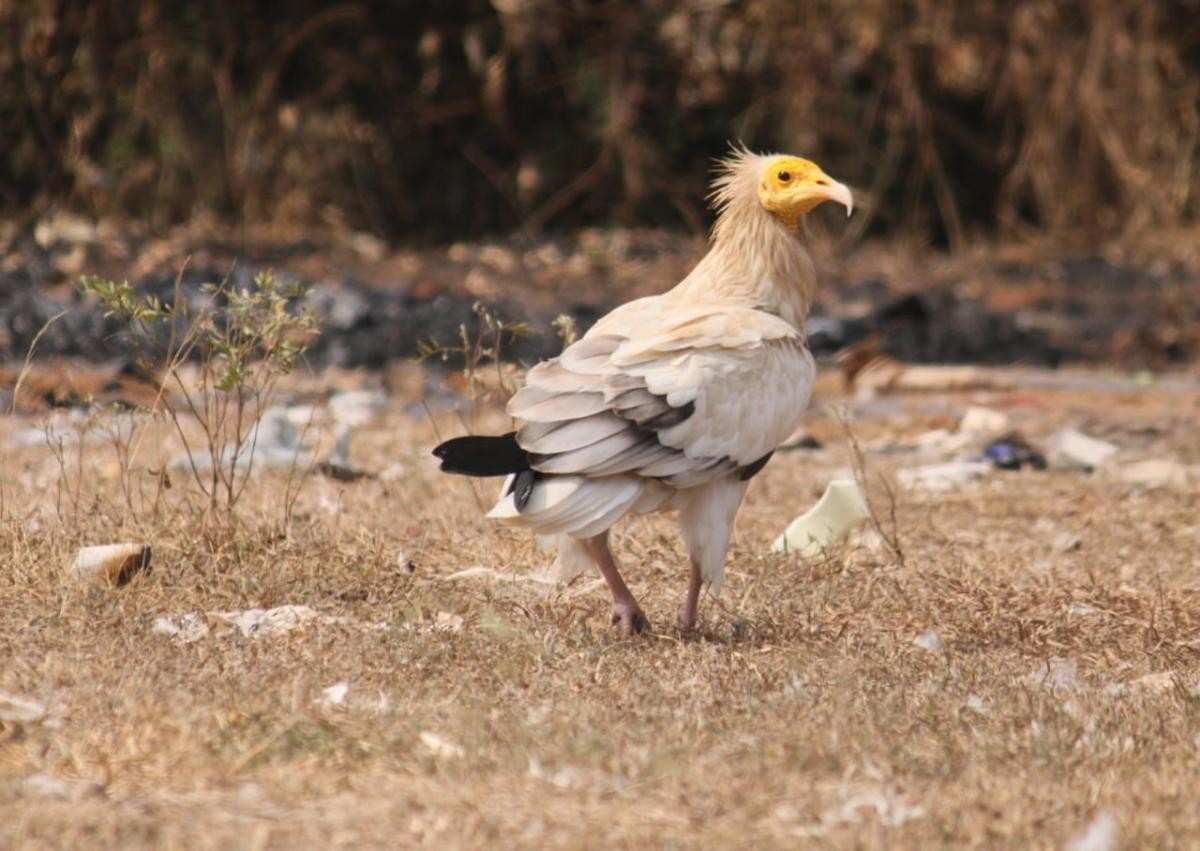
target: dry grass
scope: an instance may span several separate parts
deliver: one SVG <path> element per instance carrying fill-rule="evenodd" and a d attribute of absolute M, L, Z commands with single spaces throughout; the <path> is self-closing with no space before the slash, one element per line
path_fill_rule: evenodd
<path fill-rule="evenodd" d="M 618 551 L 658 633 L 627 641 L 611 633 L 603 589 L 550 592 L 535 583 L 444 579 L 475 564 L 518 575 L 547 559 L 526 538 L 484 524 L 469 481 L 439 478 L 427 453 L 433 429 L 397 406 L 355 438 L 354 461 L 392 476 L 349 484 L 308 479 L 287 535 L 280 533 L 282 474 L 263 473 L 247 493 L 243 526 L 229 534 L 197 526 L 180 481 L 154 511 L 125 509 L 118 466 L 103 442 L 86 444 L 80 484 L 72 477 L 56 512 L 60 467 L 45 448 L 6 449 L 0 500 L 0 690 L 45 702 L 49 717 L 34 723 L 0 722 L 0 845 L 7 848 L 584 847 L 1060 847 L 1104 810 L 1118 821 L 1123 848 L 1185 848 L 1200 842 L 1200 813 L 1194 806 L 1200 700 L 1195 688 L 1200 647 L 1200 500 L 1193 491 L 1137 489 L 1097 474 L 1004 473 L 940 499 L 901 491 L 895 514 L 905 565 L 881 551 L 851 547 L 814 561 L 765 555 L 770 541 L 851 458 L 835 421 L 817 414 L 811 424 L 828 449 L 779 455 L 749 491 L 722 598 L 704 601 L 698 636 L 665 629 L 684 590 L 683 556 L 669 518 L 636 520 L 619 537 Z M 1200 395 L 1185 390 L 1029 390 L 975 398 L 1009 411 L 1032 438 L 1069 421 L 1121 443 L 1131 455 L 1200 461 L 1196 427 Z M 291 604 L 341 618 L 258 640 L 220 631 L 187 645 L 152 631 L 160 615 Z M 79 586 L 62 570 L 77 544 L 145 537 L 156 548 L 153 571 L 119 590 Z M 945 424 L 966 400 L 926 396 L 873 407 L 854 426 L 863 441 Z M 867 453 L 870 471 L 887 476 L 910 457 Z M 154 467 L 173 452 L 150 439 L 134 467 Z M 321 690 L 344 680 L 351 686 L 343 706 L 324 707 Z M 912 642 L 933 628 L 945 649 L 931 653 Z M 1063 533 L 1080 536 L 1078 550 L 1055 549 Z M 20 424 L 0 421 L 0 444 Z M 1138 679 L 1164 671 L 1159 688 Z M 1078 676 L 1055 685 L 1072 662 Z"/>

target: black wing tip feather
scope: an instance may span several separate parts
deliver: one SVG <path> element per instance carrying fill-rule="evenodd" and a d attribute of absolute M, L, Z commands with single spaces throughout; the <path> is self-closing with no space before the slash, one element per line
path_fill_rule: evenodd
<path fill-rule="evenodd" d="M 738 477 L 740 481 L 747 481 L 753 477 L 764 468 L 774 454 L 774 449 L 765 455 L 753 462 L 738 469 Z"/>
<path fill-rule="evenodd" d="M 516 442 L 515 431 L 501 436 L 469 436 L 456 438 L 443 442 L 432 450 L 432 454 L 441 460 L 441 471 L 479 477 L 501 476 L 524 471 L 530 469 L 529 456 Z"/>
<path fill-rule="evenodd" d="M 662 413 L 643 420 L 636 421 L 639 427 L 653 431 L 664 430 L 679 424 L 691 417 L 696 409 L 694 403 L 689 401 L 682 406 L 670 409 Z"/>
<path fill-rule="evenodd" d="M 516 474 L 507 492 L 514 495 L 514 504 L 519 512 L 523 512 L 528 503 L 534 486 L 539 476 L 533 469 L 527 469 Z"/>

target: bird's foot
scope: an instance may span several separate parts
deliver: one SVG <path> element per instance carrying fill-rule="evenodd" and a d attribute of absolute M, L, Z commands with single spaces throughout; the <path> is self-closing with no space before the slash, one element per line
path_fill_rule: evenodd
<path fill-rule="evenodd" d="M 684 632 L 690 632 L 694 630 L 697 622 L 697 607 L 685 604 L 680 607 L 677 619 L 677 625 L 680 630 Z"/>
<path fill-rule="evenodd" d="M 623 634 L 628 636 L 649 631 L 650 624 L 638 605 L 634 602 L 624 603 L 618 603 L 614 602 L 611 622 L 613 626 L 618 626 Z"/>

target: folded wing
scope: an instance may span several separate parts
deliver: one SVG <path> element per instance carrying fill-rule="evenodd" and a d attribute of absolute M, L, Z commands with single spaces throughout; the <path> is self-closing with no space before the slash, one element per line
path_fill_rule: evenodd
<path fill-rule="evenodd" d="M 531 456 L 532 468 L 542 473 L 596 478 L 624 474 L 654 479 L 676 488 L 689 487 L 738 469 L 750 469 L 776 448 L 795 428 L 808 402 L 816 369 L 797 330 L 778 317 L 747 307 L 661 310 L 652 300 L 640 300 L 609 315 L 559 357 L 531 369 L 526 386 L 509 401 L 509 413 L 523 422 L 516 440 Z"/>

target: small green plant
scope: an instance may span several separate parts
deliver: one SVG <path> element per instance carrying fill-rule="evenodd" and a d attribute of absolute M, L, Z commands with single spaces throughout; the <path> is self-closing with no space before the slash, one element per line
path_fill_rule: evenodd
<path fill-rule="evenodd" d="M 484 304 L 477 302 L 472 307 L 479 320 L 473 332 L 465 322 L 459 326 L 459 341 L 457 345 L 445 345 L 430 341 L 420 343 L 419 352 L 422 359 L 438 358 L 445 363 L 461 363 L 461 372 L 465 385 L 464 392 L 471 405 L 470 422 L 464 422 L 470 432 L 476 431 L 475 422 L 482 402 L 497 399 L 504 401 L 517 391 L 516 375 L 504 365 L 503 348 L 506 343 L 530 334 L 528 324 L 507 322 L 501 319 Z"/>
<path fill-rule="evenodd" d="M 518 390 L 518 382 L 514 371 L 504 363 L 503 348 L 506 342 L 518 339 L 530 333 L 526 323 L 508 323 L 501 319 L 480 301 L 473 304 L 473 311 L 479 319 L 473 331 L 465 322 L 459 326 L 459 344 L 447 345 L 427 340 L 420 342 L 419 353 L 422 360 L 436 358 L 447 364 L 461 363 L 462 391 L 468 402 L 468 410 L 457 412 L 464 429 L 469 434 L 479 433 L 479 416 L 486 402 L 505 402 Z M 472 480 L 470 484 L 476 504 L 483 510 L 484 505 L 476 482 Z M 432 412 L 426 403 L 425 409 L 439 441 L 443 439 Z"/>
<path fill-rule="evenodd" d="M 138 292 L 127 282 L 87 276 L 80 281 L 80 290 L 98 300 L 107 314 L 124 324 L 130 347 L 144 373 L 156 376 L 160 389 L 155 408 L 165 412 L 184 448 L 187 468 L 203 496 L 206 515 L 233 520 L 235 508 L 253 473 L 260 415 L 273 403 L 280 378 L 292 371 L 319 328 L 313 312 L 299 306 L 307 290 L 300 284 L 282 284 L 271 273 L 258 274 L 250 285 L 209 284 L 202 288 L 203 299 L 188 301 L 177 278 L 173 303 Z"/>

